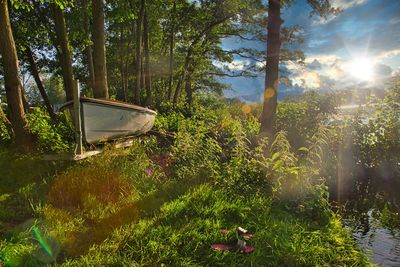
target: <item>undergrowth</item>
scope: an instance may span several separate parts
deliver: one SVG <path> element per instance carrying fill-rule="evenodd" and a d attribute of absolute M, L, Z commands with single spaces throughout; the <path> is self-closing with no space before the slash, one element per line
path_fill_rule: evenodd
<path fill-rule="evenodd" d="M 241 105 L 231 107 L 214 100 L 208 105 L 200 105 L 189 111 L 184 108 L 159 115 L 154 129 L 161 137 L 147 136 L 135 139 L 132 147 L 125 150 L 106 149 L 102 155 L 69 166 L 43 162 L 31 155 L 17 156 L 7 150 L 0 151 L 1 170 L 5 170 L 0 202 L 7 212 L 0 213 L 3 238 L 0 244 L 0 260 L 7 266 L 37 266 L 47 264 L 61 264 L 67 266 L 346 266 L 366 266 L 368 259 L 356 249 L 348 231 L 341 226 L 340 218 L 330 210 L 322 163 L 326 157 L 325 153 L 334 133 L 316 121 L 311 134 L 303 141 L 300 149 L 292 144 L 291 135 L 282 127 L 273 140 L 256 138 L 260 127 L 253 110 Z M 239 226 L 247 228 L 255 235 L 249 242 L 257 249 L 251 254 L 212 251 L 211 244 L 226 243 L 235 238 L 235 229 Z"/>

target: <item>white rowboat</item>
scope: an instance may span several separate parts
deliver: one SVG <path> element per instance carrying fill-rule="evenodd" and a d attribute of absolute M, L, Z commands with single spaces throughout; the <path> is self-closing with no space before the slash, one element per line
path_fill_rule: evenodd
<path fill-rule="evenodd" d="M 105 141 L 113 140 L 126 137 L 139 135 L 148 132 L 153 126 L 157 113 L 151 109 L 118 101 L 79 97 L 79 106 L 80 122 L 82 133 L 82 137 L 85 142 L 89 144 L 93 144 Z M 74 107 L 74 102 L 71 101 L 64 104 L 60 109 L 68 111 L 67 113 L 76 126 Z"/>

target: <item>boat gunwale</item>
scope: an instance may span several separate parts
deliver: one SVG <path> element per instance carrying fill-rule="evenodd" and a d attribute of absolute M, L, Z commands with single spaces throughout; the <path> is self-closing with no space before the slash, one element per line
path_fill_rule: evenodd
<path fill-rule="evenodd" d="M 148 108 L 143 107 L 136 105 L 118 101 L 114 100 L 98 99 L 83 97 L 80 98 L 80 103 L 85 103 L 83 102 L 89 103 L 103 105 L 120 108 L 124 108 L 126 109 L 133 110 L 154 115 L 157 115 L 157 112 Z M 67 108 L 72 105 L 73 105 L 73 101 L 68 101 L 61 106 L 59 110 L 61 111 L 66 108 Z"/>

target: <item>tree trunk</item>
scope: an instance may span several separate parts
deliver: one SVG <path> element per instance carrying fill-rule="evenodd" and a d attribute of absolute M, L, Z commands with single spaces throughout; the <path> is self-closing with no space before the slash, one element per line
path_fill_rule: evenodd
<path fill-rule="evenodd" d="M 25 112 L 30 113 L 32 111 L 30 106 L 29 103 L 26 91 L 24 87 L 25 86 L 21 86 L 21 90 L 22 98 L 23 105 Z"/>
<path fill-rule="evenodd" d="M 4 71 L 4 77 L 7 101 L 9 110 L 10 118 L 14 134 L 15 143 L 19 146 L 24 148 L 28 148 L 32 146 L 33 139 L 27 128 L 27 123 L 23 107 L 21 89 L 21 84 L 18 75 L 18 59 L 14 39 L 12 33 L 9 17 L 7 0 L 0 0 L 0 51 L 2 55 L 2 59 Z"/>
<path fill-rule="evenodd" d="M 280 9 L 280 0 L 269 0 L 268 13 L 268 24 L 267 29 L 268 33 L 267 38 L 267 52 L 266 73 L 264 95 L 264 100 L 263 109 L 261 117 L 261 132 L 266 134 L 267 136 L 272 137 L 275 132 L 275 126 L 277 102 L 278 87 L 279 81 L 279 58 L 281 41 L 280 40 L 280 30 L 281 26 Z"/>
<path fill-rule="evenodd" d="M 144 37 L 143 36 L 144 42 L 144 71 L 145 77 L 146 97 L 145 104 L 146 106 L 150 106 L 152 102 L 151 82 L 150 65 L 149 41 L 148 21 L 147 12 L 145 9 L 144 15 L 144 19 L 143 23 L 144 25 L 143 33 Z"/>
<path fill-rule="evenodd" d="M 140 8 L 138 17 L 136 21 L 136 65 L 135 63 L 136 71 L 136 84 L 134 94 L 134 102 L 137 104 L 141 103 L 140 102 L 141 80 L 141 70 L 142 64 L 141 60 L 142 56 L 142 48 L 141 50 L 142 42 L 142 27 L 144 12 L 145 0 L 141 0 L 140 4 Z"/>
<path fill-rule="evenodd" d="M 71 53 L 69 48 L 67 32 L 64 15 L 62 10 L 58 6 L 54 5 L 53 7 L 55 19 L 55 28 L 57 39 L 58 46 L 60 47 L 59 52 L 60 52 L 59 57 L 61 65 L 64 83 L 67 101 L 73 100 L 73 78 L 74 80 L 73 74 Z"/>
<path fill-rule="evenodd" d="M 89 74 L 89 85 L 92 90 L 93 95 L 94 94 L 95 76 L 93 60 L 93 51 L 91 46 L 87 46 L 85 50 L 86 55 Z"/>
<path fill-rule="evenodd" d="M 93 92 L 95 98 L 109 98 L 108 91 L 106 63 L 105 39 L 104 18 L 104 4 L 103 0 L 92 0 L 93 22 L 93 31 L 92 35 L 93 39 L 93 55 L 94 71 L 95 83 Z"/>
<path fill-rule="evenodd" d="M 170 37 L 170 47 L 169 54 L 170 52 L 169 65 L 169 72 L 168 89 L 168 93 L 167 100 L 170 101 L 172 96 L 173 80 L 173 71 L 174 59 L 174 55 L 175 31 L 175 20 L 173 19 L 172 21 Z M 174 1 L 173 7 L 173 11 L 172 18 L 174 18 L 175 14 L 176 7 L 176 3 Z"/>
<path fill-rule="evenodd" d="M 93 91 L 95 80 L 94 70 L 93 59 L 93 55 L 92 46 L 88 45 L 85 49 L 87 64 L 89 74 L 88 81 L 89 86 L 92 90 L 93 93 Z M 85 33 L 87 38 L 90 39 L 90 27 L 89 14 L 87 0 L 83 0 L 83 6 L 84 12 L 83 17 L 84 15 L 84 25 Z"/>
<path fill-rule="evenodd" d="M 193 96 L 192 81 L 191 77 L 192 75 L 193 74 L 189 73 L 186 78 L 185 91 L 186 91 L 187 99 L 187 100 L 189 107 L 192 105 L 193 101 Z"/>
<path fill-rule="evenodd" d="M 193 53 L 193 46 L 189 47 L 185 60 L 184 68 L 177 85 L 175 90 L 173 100 L 173 104 L 176 105 L 179 99 L 179 97 L 181 93 L 182 86 L 186 76 L 189 66 L 191 62 L 191 58 Z"/>
<path fill-rule="evenodd" d="M 56 114 L 55 114 L 50 102 L 46 91 L 40 78 L 38 70 L 34 59 L 33 54 L 29 46 L 26 48 L 26 52 L 30 67 L 30 71 L 35 80 L 36 84 L 43 99 L 46 108 L 53 122 L 57 121 L 56 120 Z"/>
<path fill-rule="evenodd" d="M 22 81 L 20 78 L 21 89 L 22 101 L 24 109 L 24 110 L 26 113 L 30 113 L 31 111 L 31 107 L 30 107 L 27 95 L 25 88 L 26 84 L 29 80 L 31 78 L 28 78 L 22 77 Z"/>
<path fill-rule="evenodd" d="M 126 56 L 126 52 L 124 48 L 124 24 L 121 23 L 120 26 L 120 31 L 119 50 L 119 55 L 120 53 L 119 60 L 119 67 L 121 78 L 120 77 L 120 82 L 122 90 L 122 96 L 125 102 L 127 102 L 127 95 L 126 80 L 125 76 L 126 76 L 125 70 L 126 60 L 125 61 Z"/>
<path fill-rule="evenodd" d="M 173 104 L 174 106 L 178 102 L 179 98 L 182 88 L 182 86 L 185 80 L 189 65 L 192 63 L 192 56 L 194 51 L 194 47 L 200 42 L 203 37 L 203 44 L 207 38 L 209 33 L 211 32 L 213 28 L 228 20 L 231 16 L 227 16 L 229 17 L 225 17 L 220 20 L 214 22 L 203 29 L 194 39 L 191 43 L 188 49 L 185 59 L 184 67 L 180 76 L 180 78 L 176 87 L 174 94 L 173 100 Z"/>

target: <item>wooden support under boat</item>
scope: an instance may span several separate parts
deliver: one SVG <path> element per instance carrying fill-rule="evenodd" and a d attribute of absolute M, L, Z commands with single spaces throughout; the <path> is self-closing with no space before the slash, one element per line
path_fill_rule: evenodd
<path fill-rule="evenodd" d="M 80 154 L 72 153 L 50 154 L 45 154 L 42 156 L 42 160 L 49 161 L 77 161 L 82 160 L 88 158 L 92 156 L 98 155 L 104 152 L 104 149 L 97 149 L 93 150 L 87 151 L 82 151 L 82 153 Z M 121 148 L 125 148 L 129 147 L 133 145 L 133 141 L 132 139 L 129 139 L 125 140 L 119 140 L 117 141 L 113 144 L 111 146 L 118 149 Z"/>

